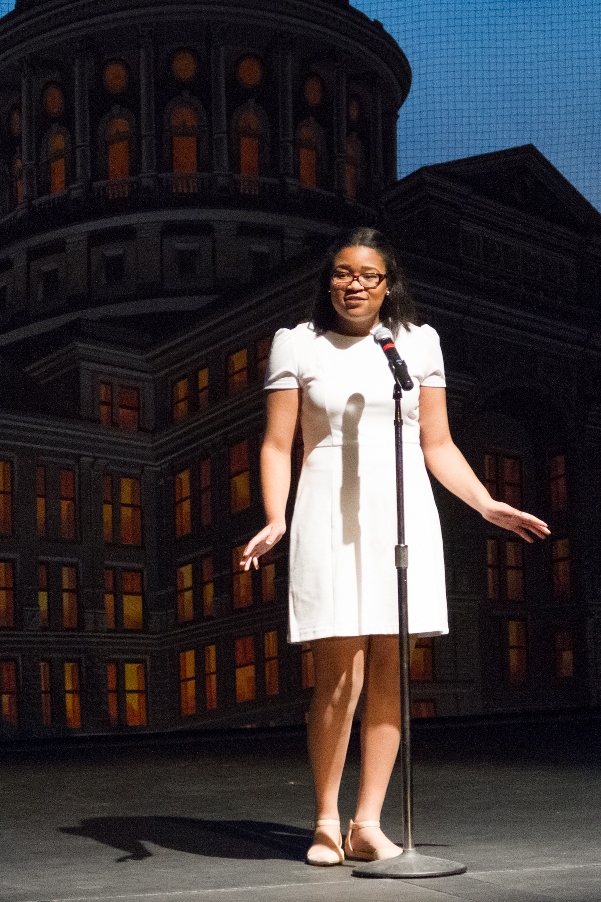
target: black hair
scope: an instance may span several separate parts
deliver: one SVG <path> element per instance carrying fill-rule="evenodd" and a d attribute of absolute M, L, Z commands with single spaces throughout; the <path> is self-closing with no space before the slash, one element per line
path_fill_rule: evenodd
<path fill-rule="evenodd" d="M 381 323 L 396 336 L 401 326 L 406 328 L 416 321 L 415 305 L 409 291 L 406 278 L 397 261 L 394 246 L 378 231 L 369 227 L 359 227 L 341 235 L 326 253 L 318 284 L 318 289 L 311 316 L 311 322 L 318 333 L 336 329 L 336 313 L 330 299 L 330 280 L 336 256 L 345 248 L 362 246 L 370 248 L 378 252 L 385 263 L 388 293 L 385 297 L 380 312 Z"/>

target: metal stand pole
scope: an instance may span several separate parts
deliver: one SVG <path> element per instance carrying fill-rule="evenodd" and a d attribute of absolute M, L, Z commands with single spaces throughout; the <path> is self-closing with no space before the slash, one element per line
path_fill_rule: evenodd
<path fill-rule="evenodd" d="M 423 855 L 414 848 L 412 834 L 412 772 L 411 747 L 410 652 L 408 622 L 407 583 L 408 549 L 405 543 L 402 427 L 401 401 L 402 389 L 393 366 L 390 367 L 396 382 L 393 395 L 395 403 L 395 441 L 397 496 L 397 521 L 398 543 L 395 548 L 395 562 L 397 570 L 399 612 L 400 688 L 401 718 L 401 747 L 400 752 L 402 773 L 403 851 L 399 856 L 358 866 L 353 869 L 352 874 L 357 877 L 386 878 L 419 878 L 454 875 L 464 873 L 468 868 L 460 863 Z"/>

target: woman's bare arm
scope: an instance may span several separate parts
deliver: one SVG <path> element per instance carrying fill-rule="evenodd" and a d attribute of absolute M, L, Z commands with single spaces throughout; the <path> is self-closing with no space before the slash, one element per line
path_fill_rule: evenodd
<path fill-rule="evenodd" d="M 260 456 L 262 493 L 267 525 L 251 539 L 244 551 L 241 562 L 247 571 L 252 566 L 258 569 L 258 558 L 279 541 L 286 531 L 285 512 L 290 487 L 291 469 L 291 451 L 299 413 L 299 389 L 270 390 L 267 397 L 267 426 Z"/>

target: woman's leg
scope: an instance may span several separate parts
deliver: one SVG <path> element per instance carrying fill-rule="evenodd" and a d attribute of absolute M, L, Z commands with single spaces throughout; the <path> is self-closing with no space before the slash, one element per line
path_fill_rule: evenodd
<path fill-rule="evenodd" d="M 314 781 L 316 805 L 316 819 L 329 819 L 338 820 L 338 794 L 349 741 L 353 718 L 362 687 L 368 637 L 344 637 L 317 640 L 312 643 L 315 671 L 315 687 L 310 709 L 308 725 L 308 746 Z M 320 845 L 331 846 L 327 839 L 339 841 L 338 830 L 331 825 L 316 831 L 315 841 L 310 853 Z"/>
<path fill-rule="evenodd" d="M 399 641 L 397 635 L 374 635 L 370 637 L 365 668 L 365 695 L 361 731 L 361 765 L 359 790 L 355 822 L 379 821 L 382 807 L 390 778 L 397 756 L 400 737 L 400 704 Z M 376 826 L 353 830 L 352 843 L 354 849 L 360 851 L 389 848 L 394 850 L 394 845 Z M 415 645 L 415 637 L 410 637 L 411 651 Z"/>

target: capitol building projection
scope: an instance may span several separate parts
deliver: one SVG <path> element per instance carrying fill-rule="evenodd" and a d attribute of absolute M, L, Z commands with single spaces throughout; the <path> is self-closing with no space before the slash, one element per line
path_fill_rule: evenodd
<path fill-rule="evenodd" d="M 262 382 L 273 332 L 307 318 L 323 249 L 343 227 L 377 224 L 391 235 L 405 264 L 422 317 L 439 331 L 447 363 L 451 422 L 456 439 L 493 495 L 549 520 L 553 537 L 533 548 L 493 528 L 437 487 L 446 546 L 451 634 L 420 640 L 412 669 L 414 716 L 443 717 L 598 706 L 601 675 L 600 521 L 601 375 L 601 217 L 532 145 L 428 167 L 397 181 L 397 120 L 412 83 L 409 61 L 391 36 L 344 0 L 102 0 L 19 0 L 0 22 L 0 732 L 2 740 L 304 722 L 313 680 L 311 647 L 287 645 L 287 548 L 284 540 L 254 573 L 239 570 L 240 551 L 262 522 L 258 456 L 264 422 Z M 300 439 L 294 448 L 294 476 L 303 460 Z"/>

